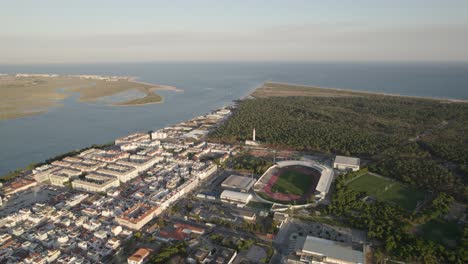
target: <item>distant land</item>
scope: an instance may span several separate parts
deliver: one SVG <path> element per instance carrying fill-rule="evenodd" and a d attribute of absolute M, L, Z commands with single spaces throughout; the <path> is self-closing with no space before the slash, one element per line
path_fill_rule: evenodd
<path fill-rule="evenodd" d="M 324 87 L 313 86 L 276 82 L 265 82 L 253 91 L 250 95 L 257 98 L 278 97 L 304 96 L 309 97 L 334 97 L 338 98 L 347 97 L 358 97 L 379 96 L 408 97 L 406 98 L 424 99 L 442 101 L 463 103 L 467 103 L 468 100 L 458 99 L 454 99 L 431 97 L 415 96 L 401 95 L 388 93 L 384 93 L 344 89 Z"/>
<path fill-rule="evenodd" d="M 119 106 L 130 106 L 159 103 L 164 99 L 154 91 L 159 90 L 170 90 L 181 91 L 174 87 L 163 85 L 158 85 L 136 81 L 133 77 L 91 75 L 67 75 L 45 74 L 2 74 L 0 77 L 0 120 L 20 118 L 27 116 L 41 114 L 51 107 L 57 107 L 61 106 L 61 101 L 74 93 L 80 93 L 79 101 L 84 102 L 95 102 L 99 99 L 106 97 L 114 96 L 131 91 L 136 91 L 144 95 L 140 98 L 124 99 L 121 101 L 110 103 L 110 105 Z"/>

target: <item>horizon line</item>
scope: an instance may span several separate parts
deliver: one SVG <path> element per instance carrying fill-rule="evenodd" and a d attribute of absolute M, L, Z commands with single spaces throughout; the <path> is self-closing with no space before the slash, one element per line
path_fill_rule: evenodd
<path fill-rule="evenodd" d="M 254 64 L 260 63 L 271 64 L 285 63 L 286 64 L 362 64 L 468 64 L 468 61 L 459 61 L 417 60 L 412 61 L 374 60 L 351 61 L 351 60 L 316 61 L 310 60 L 311 61 L 293 60 L 245 60 L 247 61 L 232 60 L 192 60 L 186 61 L 120 61 L 104 62 L 106 61 L 98 62 L 0 62 L 0 65 L 4 66 L 15 65 L 21 66 L 26 65 L 99 65 L 122 64 L 221 64 L 225 63 Z"/>

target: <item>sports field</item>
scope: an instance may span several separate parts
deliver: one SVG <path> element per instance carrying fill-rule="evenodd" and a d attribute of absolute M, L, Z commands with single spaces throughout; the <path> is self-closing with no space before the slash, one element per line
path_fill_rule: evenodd
<path fill-rule="evenodd" d="M 424 200 L 425 194 L 424 192 L 411 187 L 389 179 L 369 174 L 364 174 L 348 183 L 348 187 L 359 192 L 364 192 L 378 200 L 390 202 L 400 205 L 403 208 L 410 211 L 416 208 L 418 201 Z"/>
<path fill-rule="evenodd" d="M 300 203 L 308 201 L 313 195 L 321 175 L 319 171 L 311 167 L 300 165 L 290 165 L 281 167 L 274 165 L 276 166 L 270 168 L 262 177 L 262 181 L 256 183 L 257 189 L 256 191 L 259 196 L 266 200 L 282 203 Z"/>
<path fill-rule="evenodd" d="M 277 180 L 273 186 L 272 186 L 271 190 L 276 193 L 277 192 L 287 194 L 291 194 L 299 196 L 303 195 L 309 190 L 312 183 L 314 179 L 311 175 L 295 170 L 287 170 L 280 174 Z"/>

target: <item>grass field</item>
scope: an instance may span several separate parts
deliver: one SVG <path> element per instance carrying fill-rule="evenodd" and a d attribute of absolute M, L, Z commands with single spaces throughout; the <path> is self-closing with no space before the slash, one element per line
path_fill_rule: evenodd
<path fill-rule="evenodd" d="M 289 170 L 284 172 L 280 175 L 278 179 L 272 187 L 272 192 L 278 192 L 286 194 L 292 194 L 296 195 L 301 196 L 308 191 L 314 179 L 311 175 L 309 175 L 296 171 Z"/>
<path fill-rule="evenodd" d="M 369 195 L 379 200 L 384 201 L 391 202 L 399 205 L 403 208 L 407 210 L 413 210 L 417 207 L 417 202 L 424 199 L 425 193 L 419 190 L 412 188 L 409 186 L 381 177 L 376 176 L 369 174 L 365 174 L 353 180 L 347 185 L 352 189 L 361 192 L 365 192 Z"/>
<path fill-rule="evenodd" d="M 440 242 L 449 247 L 456 247 L 457 244 L 462 237 L 463 231 L 460 227 L 456 222 L 451 222 L 440 219 L 434 219 L 421 226 L 418 231 L 424 238 L 435 241 Z"/>

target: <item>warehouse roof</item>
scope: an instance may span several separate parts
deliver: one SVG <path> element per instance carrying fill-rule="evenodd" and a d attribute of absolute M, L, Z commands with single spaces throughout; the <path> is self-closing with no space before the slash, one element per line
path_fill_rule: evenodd
<path fill-rule="evenodd" d="M 336 163 L 350 165 L 355 166 L 359 166 L 360 164 L 360 159 L 358 158 L 343 156 L 336 156 L 336 157 L 334 162 Z"/>
<path fill-rule="evenodd" d="M 306 254 L 318 255 L 322 255 L 327 257 L 346 261 L 352 263 L 364 263 L 364 252 L 352 249 L 352 247 L 345 244 L 312 236 L 307 236 L 302 249 L 302 252 Z"/>
<path fill-rule="evenodd" d="M 229 200 L 238 201 L 248 202 L 252 197 L 252 195 L 251 194 L 238 192 L 228 190 L 224 190 L 221 194 L 220 198 Z"/>
<path fill-rule="evenodd" d="M 255 180 L 252 178 L 243 176 L 231 175 L 222 183 L 222 187 L 227 188 L 239 189 L 246 190 L 250 189 L 254 183 Z"/>

